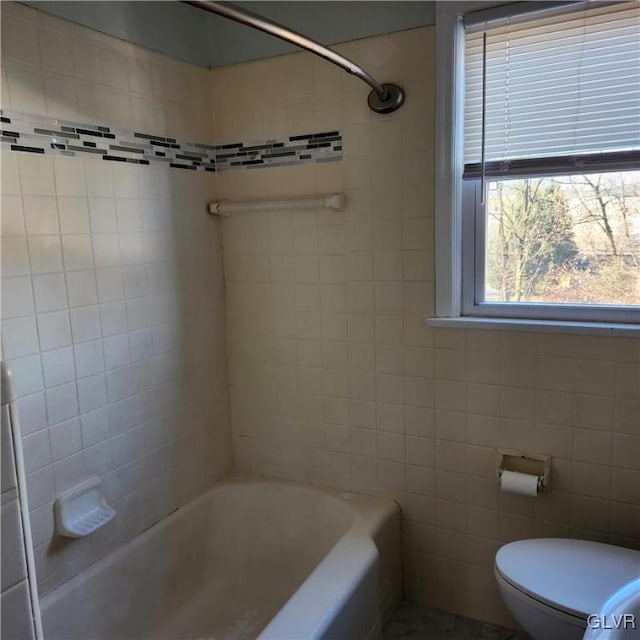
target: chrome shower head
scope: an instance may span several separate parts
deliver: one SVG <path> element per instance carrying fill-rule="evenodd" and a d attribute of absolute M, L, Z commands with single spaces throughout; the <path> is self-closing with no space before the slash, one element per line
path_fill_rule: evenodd
<path fill-rule="evenodd" d="M 382 95 L 372 89 L 368 97 L 368 106 L 375 112 L 384 114 L 393 112 L 402 106 L 405 100 L 405 91 L 399 86 L 392 83 L 383 83 L 382 87 L 385 91 Z"/>

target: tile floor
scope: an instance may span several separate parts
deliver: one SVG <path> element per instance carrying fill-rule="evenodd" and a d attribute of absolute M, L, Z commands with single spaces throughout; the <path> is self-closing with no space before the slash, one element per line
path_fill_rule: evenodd
<path fill-rule="evenodd" d="M 383 630 L 383 640 L 530 640 L 526 634 L 476 620 L 448 613 L 414 603 L 403 601 Z"/>

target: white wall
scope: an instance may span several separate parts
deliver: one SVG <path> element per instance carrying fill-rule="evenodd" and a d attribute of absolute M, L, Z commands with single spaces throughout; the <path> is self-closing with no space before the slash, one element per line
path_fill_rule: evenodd
<path fill-rule="evenodd" d="M 28 514 L 26 518 L 24 487 L 18 480 L 20 465 L 20 448 L 15 446 L 11 409 L 9 405 L 13 397 L 10 381 L 2 368 L 2 395 L 0 437 L 0 460 L 1 464 L 0 491 L 0 519 L 1 523 L 0 554 L 2 561 L 2 572 L 0 588 L 0 631 L 4 637 L 19 638 L 31 640 L 42 632 L 38 612 L 33 611 L 32 600 L 34 593 L 33 575 L 29 575 L 33 568 L 25 541 L 29 539 Z"/>
<path fill-rule="evenodd" d="M 343 161 L 216 174 L 215 181 L 201 174 L 9 153 L 3 157 L 3 349 L 18 378 L 40 586 L 46 592 L 211 483 L 230 466 L 225 355 L 228 347 L 235 461 L 239 468 L 392 497 L 403 505 L 406 596 L 488 621 L 511 624 L 497 591 L 492 570 L 495 551 L 505 541 L 537 535 L 577 536 L 640 547 L 639 438 L 640 341 L 616 338 L 428 329 L 423 319 L 433 312 L 434 29 L 430 27 L 352 42 L 338 48 L 382 79 L 402 82 L 408 103 L 397 113 L 379 117 L 366 108 L 366 86 L 323 61 L 300 54 L 206 72 L 11 4 L 3 3 L 3 103 L 11 108 L 220 142 L 247 141 L 339 129 L 344 141 Z M 87 540 L 63 545 L 51 535 L 51 504 L 56 493 L 88 474 L 100 474 L 120 515 L 107 531 Z M 281 196 L 345 190 L 348 204 L 345 212 L 259 212 L 217 221 L 202 214 L 207 199 Z M 553 454 L 552 493 L 535 499 L 499 493 L 495 457 L 498 446 Z M 166 241 L 161 262 L 128 262 L 121 253 L 99 251 L 109 239 L 121 250 L 127 234 L 159 232 Z M 125 208 L 138 213 L 107 231 L 100 225 Z"/>
<path fill-rule="evenodd" d="M 493 622 L 512 624 L 499 596 L 493 574 L 494 554 L 503 542 L 535 536 L 574 536 L 640 547 L 640 340 L 633 339 L 502 332 L 430 329 L 423 323 L 434 307 L 434 114 L 435 28 L 429 27 L 343 44 L 337 49 L 359 62 L 380 79 L 399 81 L 407 90 L 407 104 L 394 114 L 379 116 L 366 109 L 367 87 L 322 61 L 303 53 L 211 72 L 215 139 L 233 139 L 242 133 L 261 140 L 273 134 L 341 130 L 345 160 L 335 164 L 272 169 L 218 176 L 220 198 L 275 196 L 344 190 L 348 201 L 345 213 L 279 212 L 238 215 L 224 221 L 224 257 L 235 464 L 262 473 L 394 497 L 403 507 L 406 596 L 433 606 Z M 498 492 L 497 450 L 500 446 L 553 455 L 552 492 L 535 499 Z"/>
<path fill-rule="evenodd" d="M 206 214 L 206 203 L 216 195 L 211 174 L 87 159 L 6 151 L 2 157 L 2 349 L 16 376 L 39 587 L 42 595 L 204 490 L 231 466 L 221 246 L 218 222 Z M 2 2 L 2 104 L 4 109 L 193 140 L 210 140 L 210 118 L 205 71 L 13 3 Z M 90 476 L 100 476 L 117 515 L 114 521 L 90 538 L 68 542 L 54 536 L 52 504 L 56 495 Z"/>

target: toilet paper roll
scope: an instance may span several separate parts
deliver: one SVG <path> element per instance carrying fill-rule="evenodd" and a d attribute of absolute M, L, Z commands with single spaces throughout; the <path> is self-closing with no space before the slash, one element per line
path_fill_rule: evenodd
<path fill-rule="evenodd" d="M 501 482 L 500 486 L 501 490 L 529 496 L 537 496 L 538 492 L 538 476 L 505 470 L 503 470 L 501 477 Z"/>

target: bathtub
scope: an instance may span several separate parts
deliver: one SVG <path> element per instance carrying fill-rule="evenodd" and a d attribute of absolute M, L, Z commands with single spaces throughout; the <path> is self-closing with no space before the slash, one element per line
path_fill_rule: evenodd
<path fill-rule="evenodd" d="M 400 599 L 400 518 L 398 505 L 388 500 L 270 480 L 233 479 L 218 483 L 212 489 L 41 599 L 45 640 L 170 640 L 202 639 L 229 640 L 292 640 L 318 638 L 356 640 L 379 637 L 381 624 Z"/>

